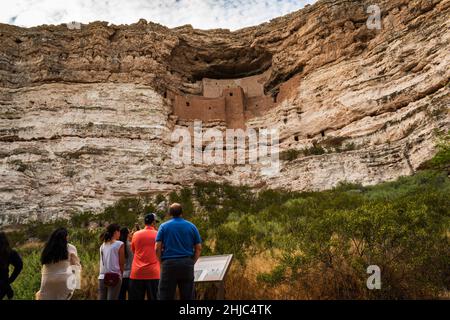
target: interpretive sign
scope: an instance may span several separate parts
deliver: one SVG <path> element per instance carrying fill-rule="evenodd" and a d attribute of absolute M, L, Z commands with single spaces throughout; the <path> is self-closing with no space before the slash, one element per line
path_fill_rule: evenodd
<path fill-rule="evenodd" d="M 195 282 L 219 282 L 223 281 L 227 273 L 230 266 L 233 255 L 231 254 L 229 255 L 205 256 L 199 258 L 196 263 L 194 267 Z"/>

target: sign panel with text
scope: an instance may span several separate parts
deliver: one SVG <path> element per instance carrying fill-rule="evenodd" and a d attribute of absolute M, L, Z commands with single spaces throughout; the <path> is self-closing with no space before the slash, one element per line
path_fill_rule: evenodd
<path fill-rule="evenodd" d="M 232 254 L 228 255 L 204 256 L 199 258 L 194 267 L 195 282 L 218 282 L 223 281 L 227 273 L 230 266 L 233 255 Z"/>

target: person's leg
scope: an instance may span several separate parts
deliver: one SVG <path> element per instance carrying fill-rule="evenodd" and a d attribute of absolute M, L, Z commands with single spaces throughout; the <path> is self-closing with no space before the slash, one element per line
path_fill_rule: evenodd
<path fill-rule="evenodd" d="M 143 280 L 144 284 L 144 287 L 145 295 L 147 299 L 147 300 L 151 300 L 152 299 L 151 294 L 151 283 L 149 279 L 145 279 L 147 280 Z"/>
<path fill-rule="evenodd" d="M 131 279 L 130 278 L 129 298 L 129 300 L 144 300 L 145 294 L 145 292 L 143 284 L 143 280 Z"/>
<path fill-rule="evenodd" d="M 14 296 L 14 291 L 12 289 L 11 285 L 8 285 L 6 289 L 6 295 L 8 299 L 8 300 L 12 300 Z M 1 298 L 0 300 L 2 300 Z"/>
<path fill-rule="evenodd" d="M 126 278 L 127 285 L 126 286 L 126 293 L 125 291 L 127 299 L 129 299 L 130 291 L 130 278 Z"/>
<path fill-rule="evenodd" d="M 149 282 L 148 288 L 149 287 L 148 291 L 147 296 L 149 300 L 159 300 L 158 295 L 159 280 L 157 279 L 153 280 L 149 280 L 148 282 Z"/>
<path fill-rule="evenodd" d="M 193 259 L 187 258 L 185 259 L 181 259 L 178 268 L 178 272 L 179 276 L 177 281 L 180 294 L 180 300 L 194 300 L 194 263 Z"/>
<path fill-rule="evenodd" d="M 98 300 L 106 300 L 106 287 L 104 285 L 104 281 L 103 279 L 99 279 L 98 282 L 99 283 L 98 288 Z"/>
<path fill-rule="evenodd" d="M 0 288 L 0 300 L 3 300 L 6 295 L 7 291 L 6 293 L 6 288 L 2 288 L 4 287 Z"/>
<path fill-rule="evenodd" d="M 126 278 L 121 281 L 125 281 L 125 287 L 122 283 L 122 287 L 124 287 L 125 288 L 123 294 L 123 298 L 124 298 L 123 300 L 129 299 L 129 295 L 130 279 L 128 278 Z"/>
<path fill-rule="evenodd" d="M 162 262 L 161 267 L 161 275 L 159 283 L 158 292 L 158 296 L 160 300 L 174 300 L 177 282 L 176 265 L 176 261 L 171 259 L 172 260 L 166 260 Z"/>
<path fill-rule="evenodd" d="M 129 278 L 123 278 L 122 281 L 122 283 L 119 295 L 119 300 L 126 300 L 126 295 L 129 290 Z"/>
<path fill-rule="evenodd" d="M 107 294 L 107 300 L 118 300 L 119 295 L 121 287 L 122 281 L 122 279 L 119 279 L 119 282 L 115 285 L 117 286 L 112 287 L 108 287 Z"/>

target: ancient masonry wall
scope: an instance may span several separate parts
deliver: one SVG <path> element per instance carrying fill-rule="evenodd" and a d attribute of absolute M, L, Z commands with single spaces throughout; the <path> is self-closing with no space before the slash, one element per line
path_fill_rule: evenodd
<path fill-rule="evenodd" d="M 260 116 L 278 104 L 292 96 L 292 95 L 298 87 L 300 79 L 298 76 L 292 78 L 281 85 L 279 92 L 275 97 L 264 95 L 264 83 L 268 80 L 271 71 L 270 69 L 261 74 L 243 78 L 235 79 L 212 79 L 204 78 L 201 83 L 202 85 L 202 96 L 196 95 L 181 95 L 171 91 L 167 91 L 167 98 L 171 101 L 173 108 L 173 114 L 179 118 L 177 119 L 190 121 L 199 120 L 207 122 L 212 121 L 220 121 L 225 122 L 228 128 L 245 128 L 246 121 L 252 118 Z"/>
<path fill-rule="evenodd" d="M 171 99 L 173 106 L 173 111 L 175 115 L 184 120 L 195 120 L 210 121 L 219 120 L 226 121 L 226 109 L 225 100 L 223 97 L 212 99 L 205 98 L 201 96 L 187 95 L 178 95 L 171 93 L 167 96 Z"/>
<path fill-rule="evenodd" d="M 203 96 L 210 98 L 217 98 L 221 96 L 223 90 L 236 87 L 241 87 L 245 93 L 246 97 L 259 97 L 264 95 L 264 83 L 268 80 L 270 76 L 271 71 L 270 69 L 265 72 L 261 74 L 243 78 L 233 79 L 213 79 L 205 78 L 202 80 L 203 90 Z"/>

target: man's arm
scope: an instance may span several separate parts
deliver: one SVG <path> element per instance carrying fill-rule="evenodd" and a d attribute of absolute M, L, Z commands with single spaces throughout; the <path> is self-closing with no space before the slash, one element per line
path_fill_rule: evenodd
<path fill-rule="evenodd" d="M 160 226 L 155 239 L 156 244 L 155 246 L 156 256 L 159 262 L 161 263 L 163 246 L 164 236 L 164 224 L 160 225 Z"/>
<path fill-rule="evenodd" d="M 198 259 L 199 258 L 201 253 L 202 247 L 201 243 L 199 243 L 194 246 L 194 263 L 196 263 Z"/>
<path fill-rule="evenodd" d="M 193 224 L 194 242 L 194 255 L 193 259 L 195 264 L 200 256 L 202 248 L 202 240 L 199 232 L 196 226 L 194 225 Z"/>
<path fill-rule="evenodd" d="M 162 243 L 161 241 L 157 241 L 156 244 L 155 248 L 156 252 L 156 256 L 159 262 L 161 263 L 162 247 Z"/>
<path fill-rule="evenodd" d="M 10 277 L 9 278 L 9 283 L 12 284 L 23 269 L 23 263 L 21 258 L 17 252 L 13 250 L 12 255 L 11 264 L 13 265 L 14 269 Z"/>

